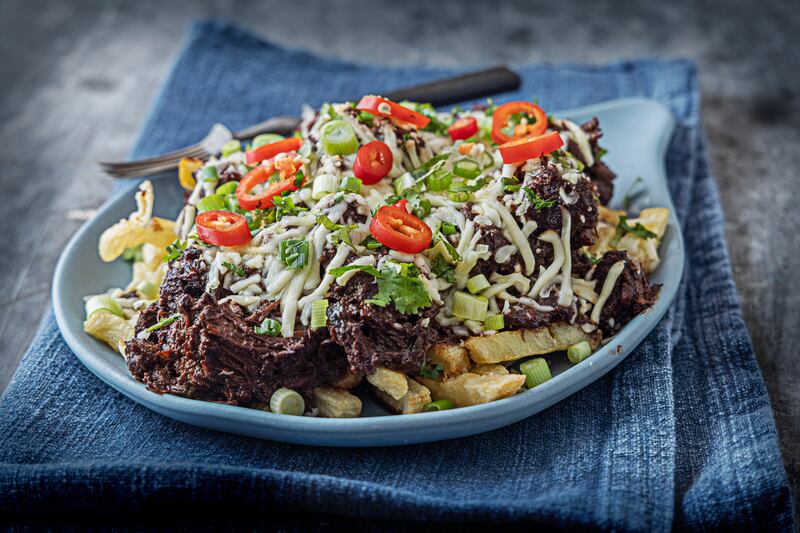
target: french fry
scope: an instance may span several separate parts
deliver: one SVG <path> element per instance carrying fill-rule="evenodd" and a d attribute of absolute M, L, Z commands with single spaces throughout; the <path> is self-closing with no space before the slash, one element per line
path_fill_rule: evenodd
<path fill-rule="evenodd" d="M 566 323 L 557 323 L 535 329 L 530 329 L 500 332 L 492 335 L 470 337 L 465 343 L 471 358 L 474 362 L 479 364 L 496 363 L 515 360 L 523 357 L 549 353 L 556 351 L 565 350 L 570 346 L 582 341 L 588 341 L 594 350 L 598 346 L 601 337 L 599 331 L 588 333 L 584 332 L 580 325 L 574 325 Z"/>
<path fill-rule="evenodd" d="M 481 375 L 468 372 L 441 382 L 423 378 L 419 380 L 430 390 L 431 396 L 434 400 L 449 399 L 458 407 L 462 407 L 486 403 L 511 396 L 518 392 L 525 381 L 525 376 L 516 374 L 489 374 Z"/>
<path fill-rule="evenodd" d="M 400 400 L 408 393 L 409 389 L 408 381 L 405 374 L 383 367 L 379 367 L 372 373 L 367 375 L 367 381 L 379 390 L 384 392 L 396 400 Z"/>
<path fill-rule="evenodd" d="M 396 413 L 403 414 L 410 414 L 422 412 L 423 407 L 431 401 L 431 395 L 428 388 L 414 380 L 407 377 L 408 391 L 401 399 L 395 399 L 390 395 L 376 388 L 374 390 L 375 396 Z"/>
<path fill-rule="evenodd" d="M 596 256 L 601 256 L 609 250 L 625 250 L 632 257 L 640 262 L 647 273 L 653 272 L 659 263 L 658 246 L 665 233 L 669 218 L 669 210 L 665 208 L 651 208 L 643 209 L 637 218 L 627 220 L 628 226 L 635 227 L 637 222 L 656 235 L 655 239 L 644 239 L 632 233 L 626 233 L 620 237 L 618 242 L 612 243 L 616 237 L 620 216 L 625 215 L 625 211 L 613 211 L 601 206 L 599 210 L 598 239 L 588 250 Z"/>
<path fill-rule="evenodd" d="M 509 374 L 508 369 L 502 365 L 498 364 L 480 364 L 471 369 L 470 372 L 475 374 L 482 375 L 505 375 Z"/>
<path fill-rule="evenodd" d="M 427 354 L 428 359 L 435 364 L 441 364 L 443 368 L 443 372 L 448 376 L 454 376 L 463 373 L 469 369 L 470 361 L 467 350 L 464 346 L 451 344 L 440 343 L 432 346 L 429 350 Z"/>
<path fill-rule="evenodd" d="M 108 311 L 102 310 L 98 310 L 91 314 L 84 323 L 84 331 L 94 337 L 106 343 L 115 350 L 121 353 L 120 344 L 124 347 L 124 342 L 133 338 L 135 334 L 135 325 L 138 314 L 132 318 L 127 320 Z"/>
<path fill-rule="evenodd" d="M 361 400 L 357 397 L 344 390 L 327 387 L 318 387 L 313 390 L 316 406 L 323 417 L 334 418 L 355 418 L 360 416 L 362 405 Z"/>

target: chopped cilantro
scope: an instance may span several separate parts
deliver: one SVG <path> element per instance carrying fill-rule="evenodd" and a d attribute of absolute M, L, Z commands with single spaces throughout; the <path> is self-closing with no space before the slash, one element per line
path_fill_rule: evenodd
<path fill-rule="evenodd" d="M 307 240 L 303 238 L 298 238 L 294 239 L 287 239 L 280 242 L 279 248 L 280 260 L 290 269 L 301 269 L 307 265 L 309 257 L 309 244 Z"/>
<path fill-rule="evenodd" d="M 519 179 L 514 176 L 510 176 L 512 177 L 502 179 L 502 183 L 504 192 L 509 193 L 514 193 L 520 190 L 521 186 L 519 182 Z"/>
<path fill-rule="evenodd" d="M 163 260 L 165 263 L 181 257 L 183 251 L 187 248 L 188 242 L 187 240 L 183 240 L 177 239 L 171 244 L 166 247 L 167 254 Z"/>
<path fill-rule="evenodd" d="M 440 255 L 436 257 L 433 263 L 431 271 L 436 277 L 444 280 L 450 283 L 455 283 L 455 268 L 450 264 Z"/>
<path fill-rule="evenodd" d="M 527 186 L 522 186 L 522 188 L 525 192 L 530 202 L 533 206 L 536 211 L 539 211 L 543 209 L 552 207 L 556 204 L 556 200 L 545 200 L 540 197 L 534 190 Z"/>
<path fill-rule="evenodd" d="M 370 250 L 376 250 L 381 248 L 384 245 L 378 241 L 370 235 L 360 243 L 363 246 Z"/>
<path fill-rule="evenodd" d="M 308 208 L 301 206 L 295 206 L 294 202 L 291 197 L 287 195 L 288 196 L 277 196 L 273 197 L 273 203 L 276 207 L 276 213 L 275 211 L 276 220 L 280 220 L 286 216 L 296 216 L 302 211 L 307 211 Z"/>
<path fill-rule="evenodd" d="M 430 366 L 424 359 L 419 369 L 419 375 L 425 378 L 432 379 L 437 379 L 442 371 L 444 366 L 440 363 Z"/>
<path fill-rule="evenodd" d="M 349 235 L 350 231 L 359 227 L 355 224 L 351 225 L 343 225 L 332 222 L 327 216 L 323 214 L 316 217 L 316 221 L 328 230 L 335 233 L 333 239 L 334 244 L 338 244 L 338 242 L 344 242 L 352 247 L 353 244 Z"/>
<path fill-rule="evenodd" d="M 245 269 L 241 266 L 235 265 L 227 261 L 223 261 L 221 265 L 240 277 L 245 277 L 246 273 Z"/>
<path fill-rule="evenodd" d="M 621 214 L 615 235 L 611 242 L 612 246 L 616 246 L 622 237 L 627 233 L 631 233 L 642 239 L 657 238 L 656 234 L 644 227 L 641 223 L 637 222 L 633 228 L 627 222 L 627 217 Z"/>
<path fill-rule="evenodd" d="M 432 303 L 424 284 L 420 278 L 419 270 L 413 265 L 408 263 L 394 263 L 395 266 L 399 266 L 399 271 L 390 264 L 385 265 L 379 272 L 375 267 L 360 265 L 354 265 L 339 267 L 328 271 L 332 275 L 337 277 L 351 270 L 359 270 L 375 277 L 379 288 L 378 293 L 372 298 L 364 301 L 380 307 L 385 307 L 392 303 L 397 311 L 406 314 L 416 314 L 420 308 L 429 307 Z"/>

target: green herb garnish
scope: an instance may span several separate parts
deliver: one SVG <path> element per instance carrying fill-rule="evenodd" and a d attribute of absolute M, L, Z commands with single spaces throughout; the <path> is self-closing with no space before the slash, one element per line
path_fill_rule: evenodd
<path fill-rule="evenodd" d="M 240 277 L 245 277 L 246 273 L 245 269 L 241 266 L 235 265 L 227 261 L 223 261 L 222 264 L 224 267 Z"/>
<path fill-rule="evenodd" d="M 522 186 L 522 188 L 525 192 L 530 202 L 533 206 L 536 211 L 539 211 L 543 209 L 552 207 L 556 204 L 556 200 L 545 200 L 540 197 L 536 191 L 527 186 Z"/>
<path fill-rule="evenodd" d="M 393 304 L 396 310 L 405 314 L 416 314 L 420 308 L 430 307 L 432 303 L 424 284 L 420 278 L 419 270 L 413 264 L 405 263 L 387 263 L 380 271 L 373 266 L 354 265 L 339 267 L 328 271 L 331 275 L 338 277 L 351 270 L 358 270 L 374 276 L 380 289 L 374 297 L 364 302 L 382 307 Z"/>
<path fill-rule="evenodd" d="M 442 371 L 444 366 L 440 363 L 438 363 L 429 367 L 428 361 L 423 361 L 420 367 L 419 375 L 425 378 L 432 379 L 437 379 Z"/>
<path fill-rule="evenodd" d="M 294 239 L 287 239 L 280 242 L 279 248 L 280 260 L 290 269 L 302 269 L 308 264 L 309 256 L 309 244 L 307 240 L 303 238 L 298 238 Z"/>
<path fill-rule="evenodd" d="M 621 214 L 615 235 L 611 242 L 611 246 L 616 246 L 624 235 L 627 233 L 631 233 L 642 239 L 656 238 L 657 235 L 643 226 L 642 224 L 638 222 L 632 228 L 627 222 L 627 217 Z"/>

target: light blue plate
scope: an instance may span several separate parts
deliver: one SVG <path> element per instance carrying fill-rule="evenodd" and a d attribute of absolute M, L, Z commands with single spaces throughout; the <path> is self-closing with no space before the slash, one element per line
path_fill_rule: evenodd
<path fill-rule="evenodd" d="M 557 114 L 581 122 L 597 115 L 604 132 L 602 143 L 609 151 L 605 159 L 618 174 L 613 205 L 618 205 L 637 175 L 645 180 L 636 187 L 644 192 L 633 207 L 661 206 L 670 208 L 671 216 L 668 229 L 661 245 L 662 262 L 651 278 L 651 282 L 663 284 L 659 298 L 652 310 L 634 319 L 611 342 L 579 365 L 570 366 L 563 357 L 554 357 L 552 367 L 554 378 L 535 389 L 493 403 L 441 412 L 392 417 L 370 398 L 364 397 L 364 415 L 357 419 L 331 419 L 289 416 L 153 393 L 131 377 L 122 358 L 106 346 L 83 332 L 84 309 L 83 296 L 126 285 L 130 278 L 130 265 L 122 260 L 107 265 L 98 258 L 97 243 L 102 231 L 134 210 L 133 184 L 113 197 L 71 240 L 61 256 L 54 275 L 53 296 L 56 318 L 65 340 L 82 362 L 103 381 L 135 401 L 163 415 L 197 426 L 254 437 L 302 444 L 332 446 L 378 446 L 420 443 L 471 435 L 499 428 L 535 414 L 590 384 L 622 361 L 656 325 L 674 298 L 683 271 L 684 259 L 683 241 L 668 190 L 665 173 L 665 154 L 674 126 L 670 112 L 657 102 L 641 99 L 623 99 Z M 174 218 L 182 203 L 182 192 L 173 178 L 154 180 L 157 215 Z"/>

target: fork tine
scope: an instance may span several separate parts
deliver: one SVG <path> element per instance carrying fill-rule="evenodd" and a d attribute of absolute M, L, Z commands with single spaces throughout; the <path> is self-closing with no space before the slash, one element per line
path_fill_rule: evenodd
<path fill-rule="evenodd" d="M 169 160 L 179 160 L 184 157 L 190 156 L 204 151 L 201 143 L 197 143 L 197 144 L 178 150 L 154 157 L 132 161 L 118 162 L 100 162 L 100 166 L 119 168 L 133 166 L 144 166 L 152 164 L 157 164 Z"/>
<path fill-rule="evenodd" d="M 145 171 L 153 167 L 159 167 L 163 165 L 175 166 L 179 164 L 180 159 L 168 158 L 153 161 L 131 162 L 124 164 L 115 164 L 101 163 L 101 169 L 106 172 L 130 172 Z M 197 157 L 202 158 L 208 155 L 204 150 L 198 150 L 185 153 L 184 157 Z"/>

